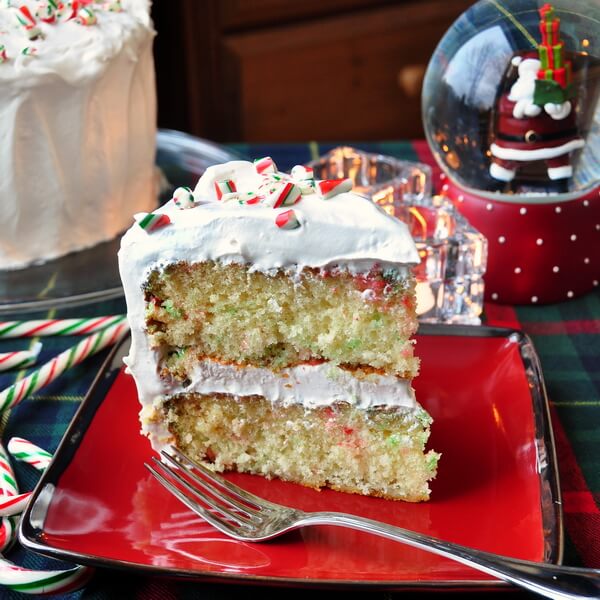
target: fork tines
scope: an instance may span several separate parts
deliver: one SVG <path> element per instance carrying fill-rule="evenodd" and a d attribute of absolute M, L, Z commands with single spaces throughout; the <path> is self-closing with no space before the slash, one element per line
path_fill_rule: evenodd
<path fill-rule="evenodd" d="M 247 529 L 262 522 L 261 510 L 269 508 L 270 503 L 241 489 L 213 472 L 203 465 L 191 459 L 176 448 L 172 448 L 170 453 L 166 451 L 161 452 L 162 461 L 152 456 L 152 465 L 145 463 L 146 468 L 169 490 L 187 506 L 222 532 L 235 536 L 236 530 L 247 535 Z"/>

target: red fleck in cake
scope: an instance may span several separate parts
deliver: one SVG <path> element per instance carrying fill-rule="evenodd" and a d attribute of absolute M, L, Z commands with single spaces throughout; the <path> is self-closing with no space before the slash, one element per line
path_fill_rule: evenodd
<path fill-rule="evenodd" d="M 404 224 L 388 215 L 369 200 L 351 192 L 349 180 L 315 182 L 309 169 L 295 166 L 290 175 L 279 172 L 270 158 L 254 162 L 237 161 L 209 168 L 193 191 L 179 188 L 172 201 L 155 213 L 136 215 L 136 222 L 123 238 L 119 259 L 132 333 L 132 345 L 126 363 L 137 384 L 141 406 L 142 430 L 157 451 L 172 444 L 218 471 L 234 470 L 279 478 L 307 486 L 412 501 L 428 500 L 439 454 L 425 449 L 432 417 L 416 402 L 411 382 L 419 370 L 411 339 L 417 328 L 412 265 L 418 261 L 417 251 Z"/>

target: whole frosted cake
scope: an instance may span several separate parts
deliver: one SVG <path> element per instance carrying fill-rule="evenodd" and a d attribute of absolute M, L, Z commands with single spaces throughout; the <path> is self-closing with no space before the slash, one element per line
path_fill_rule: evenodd
<path fill-rule="evenodd" d="M 107 2 L 43 0 L 0 0 L 0 200 L 1 204 L 0 269 L 13 269 L 40 262 L 113 238 L 128 226 L 133 212 L 152 209 L 156 202 L 154 166 L 156 126 L 156 100 L 152 46 L 154 34 L 147 0 L 128 0 Z"/>
<path fill-rule="evenodd" d="M 435 475 L 438 453 L 425 451 L 431 417 L 417 402 L 410 382 L 419 370 L 411 339 L 417 328 L 412 265 L 418 261 L 417 250 L 404 224 L 388 215 L 369 200 L 351 192 L 349 180 L 313 181 L 311 170 L 298 166 L 289 175 L 279 172 L 269 158 L 254 162 L 236 161 L 207 169 L 193 192 L 181 187 L 168 204 L 154 213 L 136 215 L 136 222 L 122 239 L 119 260 L 132 334 L 132 346 L 126 362 L 138 388 L 142 429 L 157 451 L 172 444 L 219 471 L 234 470 L 281 478 L 308 486 L 413 501 L 429 498 L 428 481 Z"/>

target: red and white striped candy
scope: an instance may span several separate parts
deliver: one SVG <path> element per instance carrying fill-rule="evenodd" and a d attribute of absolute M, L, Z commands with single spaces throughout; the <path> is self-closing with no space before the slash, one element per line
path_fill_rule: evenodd
<path fill-rule="evenodd" d="M 42 344 L 38 342 L 31 349 L 27 350 L 15 351 L 7 353 L 0 353 L 0 371 L 10 370 L 11 369 L 23 368 L 34 365 L 42 348 Z"/>
<path fill-rule="evenodd" d="M 79 10 L 77 18 L 77 21 L 81 24 L 85 26 L 89 26 L 97 24 L 97 18 L 95 12 L 91 8 L 86 6 L 82 6 Z"/>
<path fill-rule="evenodd" d="M 134 215 L 134 219 L 141 228 L 149 232 L 151 232 L 161 228 L 171 223 L 170 219 L 167 214 L 155 213 L 139 213 Z"/>
<path fill-rule="evenodd" d="M 177 207 L 181 209 L 186 209 L 193 208 L 196 204 L 194 196 L 191 189 L 188 187 L 177 187 L 173 193 L 172 199 Z"/>
<path fill-rule="evenodd" d="M 18 8 L 13 8 L 13 11 L 20 25 L 22 25 L 29 40 L 33 40 L 40 36 L 41 32 L 37 25 L 37 23 L 26 4 Z"/>
<path fill-rule="evenodd" d="M 19 437 L 14 437 L 9 440 L 7 448 L 10 454 L 19 461 L 24 462 L 40 470 L 45 470 L 52 460 L 52 454 L 29 441 Z"/>
<path fill-rule="evenodd" d="M 21 593 L 32 594 L 51 594 L 68 593 L 78 589 L 88 582 L 94 572 L 90 567 L 78 566 L 72 569 L 62 570 L 40 571 L 23 568 L 3 558 L 0 558 L 0 585 Z"/>
<path fill-rule="evenodd" d="M 306 180 L 314 180 L 314 173 L 313 168 L 301 165 L 297 165 L 292 168 L 291 173 L 292 178 L 299 181 Z"/>
<path fill-rule="evenodd" d="M 7 453 L 2 444 L 0 444 L 0 499 L 4 500 L 12 498 L 19 494 L 15 476 Z M 0 552 L 2 552 L 12 545 L 16 537 L 16 529 L 18 521 L 15 517 L 9 516 L 3 516 L 0 520 Z"/>
<path fill-rule="evenodd" d="M 298 202 L 301 196 L 301 191 L 298 186 L 291 182 L 286 182 L 282 185 L 278 185 L 276 189 L 269 197 L 269 202 L 272 203 L 273 208 L 278 208 L 282 206 L 290 206 Z"/>
<path fill-rule="evenodd" d="M 129 330 L 127 323 L 121 322 L 83 339 L 79 343 L 63 352 L 31 373 L 26 377 L 0 392 L 0 411 L 11 408 L 27 397 L 54 380 L 69 368 L 77 364 L 89 356 L 122 339 Z"/>
<path fill-rule="evenodd" d="M 56 15 L 58 7 L 54 0 L 46 0 L 39 3 L 36 9 L 36 16 L 42 21 L 48 23 L 54 23 L 56 20 Z"/>
<path fill-rule="evenodd" d="M 8 59 L 5 46 L 2 44 L 0 44 L 0 64 L 6 62 Z"/>
<path fill-rule="evenodd" d="M 259 174 L 273 173 L 277 171 L 277 167 L 271 157 L 263 157 L 263 158 L 255 160 L 254 163 L 256 170 Z"/>
<path fill-rule="evenodd" d="M 296 228 L 300 227 L 300 223 L 298 219 L 294 210 L 290 208 L 290 210 L 285 211 L 278 214 L 275 220 L 275 224 L 276 224 L 278 228 L 286 230 L 296 229 Z"/>
<path fill-rule="evenodd" d="M 83 335 L 87 335 L 108 327 L 122 322 L 126 320 L 126 315 L 110 315 L 97 317 L 78 319 L 48 319 L 24 321 L 12 321 L 0 322 L 0 338 L 16 338 L 23 337 Z"/>
<path fill-rule="evenodd" d="M 79 0 L 71 0 L 73 1 L 61 2 L 59 3 L 57 13 L 57 18 L 63 21 L 68 21 L 73 19 L 77 17 L 80 5 Z"/>
<path fill-rule="evenodd" d="M 217 197 L 218 200 L 222 200 L 224 194 L 236 193 L 237 189 L 234 182 L 231 180 L 222 180 L 220 181 L 215 181 L 214 185 Z"/>
<path fill-rule="evenodd" d="M 329 199 L 341 193 L 352 191 L 352 180 L 348 178 L 344 179 L 317 181 L 316 187 L 319 194 L 325 200 Z"/>
<path fill-rule="evenodd" d="M 0 516 L 5 517 L 17 515 L 24 511 L 31 497 L 32 492 L 26 492 L 12 496 L 8 496 L 6 497 L 0 496 Z"/>

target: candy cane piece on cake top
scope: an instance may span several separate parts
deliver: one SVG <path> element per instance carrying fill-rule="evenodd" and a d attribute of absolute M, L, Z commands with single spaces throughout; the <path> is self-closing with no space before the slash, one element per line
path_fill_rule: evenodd
<path fill-rule="evenodd" d="M 317 182 L 316 185 L 317 191 L 322 198 L 326 200 L 331 198 L 341 193 L 352 191 L 353 184 L 352 180 L 348 178 L 345 179 L 329 180 L 322 180 Z"/>
<path fill-rule="evenodd" d="M 35 364 L 43 345 L 38 341 L 30 350 L 23 350 L 6 353 L 0 353 L 0 371 L 3 371 L 11 369 L 24 368 Z"/>
<path fill-rule="evenodd" d="M 291 209 L 280 213 L 276 216 L 275 223 L 278 228 L 285 230 L 295 229 L 300 227 L 300 223 L 298 219 L 294 210 Z"/>
<path fill-rule="evenodd" d="M 0 338 L 9 338 L 51 336 L 87 335 L 125 321 L 126 315 L 110 315 L 97 317 L 77 319 L 54 319 L 19 321 L 10 321 L 0 322 Z"/>
<path fill-rule="evenodd" d="M 300 188 L 291 182 L 287 182 L 282 185 L 277 186 L 276 190 L 270 195 L 268 201 L 272 203 L 273 208 L 278 208 L 281 206 L 289 206 L 295 204 L 301 198 L 301 192 Z"/>
<path fill-rule="evenodd" d="M 31 373 L 26 377 L 0 392 L 0 411 L 13 407 L 27 397 L 54 380 L 69 368 L 77 364 L 89 356 L 121 340 L 129 330 L 128 323 L 120 322 L 83 339 L 76 345 L 66 350 Z"/>
<path fill-rule="evenodd" d="M 224 195 L 232 194 L 237 192 L 236 186 L 233 180 L 226 180 L 214 181 L 214 186 L 217 198 L 217 200 L 222 200 Z"/>
<path fill-rule="evenodd" d="M 179 187 L 174 190 L 172 198 L 176 206 L 181 209 L 186 209 L 193 208 L 196 204 L 194 196 L 192 191 L 189 187 L 183 186 L 185 187 Z"/>
<path fill-rule="evenodd" d="M 134 219 L 141 228 L 149 232 L 154 231 L 171 223 L 170 219 L 167 214 L 159 213 L 138 213 L 134 215 Z"/>
<path fill-rule="evenodd" d="M 277 171 L 277 168 L 272 158 L 270 157 L 263 157 L 254 161 L 254 165 L 256 170 L 259 174 L 273 173 Z"/>

